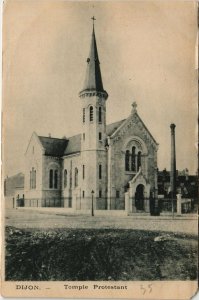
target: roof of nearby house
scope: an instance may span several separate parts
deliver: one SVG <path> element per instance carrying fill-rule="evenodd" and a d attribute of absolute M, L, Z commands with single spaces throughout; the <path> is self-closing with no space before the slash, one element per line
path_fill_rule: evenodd
<path fill-rule="evenodd" d="M 18 188 L 23 188 L 24 186 L 24 175 L 23 173 L 19 173 L 15 175 L 10 177 L 7 177 L 4 182 L 4 192 L 5 196 L 13 196 L 15 191 L 16 186 Z"/>

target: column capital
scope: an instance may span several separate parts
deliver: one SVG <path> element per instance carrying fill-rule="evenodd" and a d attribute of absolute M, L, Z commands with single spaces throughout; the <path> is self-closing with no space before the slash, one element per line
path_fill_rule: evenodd
<path fill-rule="evenodd" d="M 173 122 L 170 126 L 172 132 L 173 131 L 174 131 L 176 126 Z"/>

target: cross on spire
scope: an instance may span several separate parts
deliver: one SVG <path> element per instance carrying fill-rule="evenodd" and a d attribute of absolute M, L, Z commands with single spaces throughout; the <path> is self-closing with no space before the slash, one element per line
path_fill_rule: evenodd
<path fill-rule="evenodd" d="M 93 21 L 93 28 L 94 26 L 94 21 L 96 20 L 94 16 L 91 18 Z"/>

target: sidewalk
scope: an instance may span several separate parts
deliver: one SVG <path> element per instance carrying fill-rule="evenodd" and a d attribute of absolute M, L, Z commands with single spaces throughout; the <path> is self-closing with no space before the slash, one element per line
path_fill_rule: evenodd
<path fill-rule="evenodd" d="M 94 212 L 95 216 L 104 216 L 115 217 L 115 216 L 124 218 L 124 217 L 128 218 L 139 219 L 163 220 L 173 219 L 178 220 L 197 220 L 198 218 L 198 214 L 189 213 L 180 215 L 174 214 L 174 218 L 171 213 L 167 213 L 165 212 L 160 214 L 160 216 L 152 216 L 148 213 L 130 213 L 128 216 L 125 210 L 95 210 Z M 29 211 L 36 212 L 42 214 L 49 214 L 65 216 L 73 216 L 71 215 L 78 216 L 83 216 L 87 215 L 90 216 L 92 211 L 88 210 L 75 210 L 71 208 L 57 207 L 19 207 L 15 210 L 25 211 Z"/>

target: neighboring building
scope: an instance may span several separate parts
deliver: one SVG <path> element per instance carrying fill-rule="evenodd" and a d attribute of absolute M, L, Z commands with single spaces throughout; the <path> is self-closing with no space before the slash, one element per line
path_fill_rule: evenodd
<path fill-rule="evenodd" d="M 9 177 L 7 177 L 4 181 L 4 189 L 5 203 L 5 207 L 8 208 L 12 208 L 16 207 L 16 199 L 23 199 L 24 197 L 24 175 L 23 173 L 19 173 L 13 176 Z"/>
<path fill-rule="evenodd" d="M 82 121 L 82 130 L 80 134 L 67 138 L 60 139 L 56 138 L 39 136 L 34 132 L 29 142 L 25 155 L 25 206 L 56 206 L 71 207 L 76 210 L 86 210 L 91 208 L 92 191 L 93 191 L 94 205 L 95 209 L 125 209 L 125 192 L 130 212 L 143 211 L 149 212 L 150 208 L 149 197 L 157 191 L 157 156 L 158 144 L 144 124 L 137 112 L 137 106 L 135 102 L 132 105 L 132 109 L 129 115 L 126 119 L 107 125 L 106 122 L 106 102 L 108 98 L 108 93 L 104 90 L 101 74 L 94 28 L 93 28 L 90 51 L 87 61 L 87 66 L 85 82 L 83 88 L 79 94 L 82 112 L 80 117 Z"/>
<path fill-rule="evenodd" d="M 176 187 L 177 193 L 183 194 L 182 195 L 182 197 L 185 198 L 197 199 L 198 195 L 198 176 L 196 175 L 189 175 L 188 169 L 187 169 L 180 171 L 176 171 Z M 170 172 L 165 169 L 162 171 L 158 171 L 158 194 L 164 196 L 164 198 L 169 198 L 170 196 Z"/>

